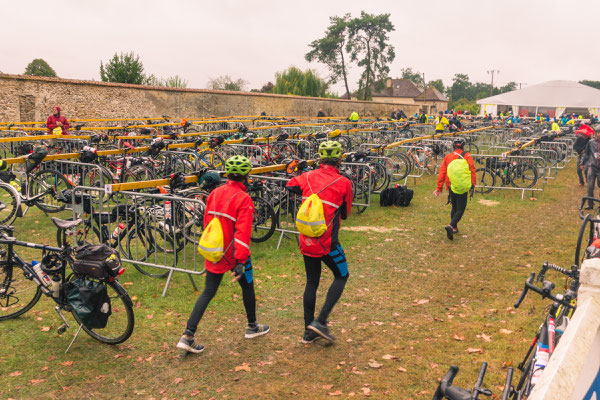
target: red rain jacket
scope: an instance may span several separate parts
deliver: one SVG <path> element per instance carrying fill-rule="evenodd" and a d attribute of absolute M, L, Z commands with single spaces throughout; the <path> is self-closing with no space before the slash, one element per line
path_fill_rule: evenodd
<path fill-rule="evenodd" d="M 582 124 L 578 130 L 576 130 L 576 136 L 580 133 L 585 136 L 589 137 L 593 137 L 595 133 L 594 129 L 589 126 L 585 124 Z"/>
<path fill-rule="evenodd" d="M 226 184 L 217 188 L 211 192 L 207 199 L 204 220 L 204 228 L 213 218 L 218 217 L 223 229 L 224 242 L 224 254 L 222 259 L 214 263 L 205 259 L 205 268 L 212 273 L 224 273 L 234 268 L 237 263 L 245 263 L 250 256 L 250 241 L 253 218 L 254 206 L 251 198 L 247 193 L 245 185 L 239 182 L 228 180 Z"/>
<path fill-rule="evenodd" d="M 64 135 L 68 135 L 69 124 L 67 120 L 64 116 L 60 115 L 59 116 L 58 118 L 54 115 L 53 114 L 48 117 L 46 125 L 49 131 L 49 134 L 52 134 L 53 129 L 55 129 L 58 125 L 57 126 L 57 121 L 62 123 L 62 134 Z"/>
<path fill-rule="evenodd" d="M 340 174 L 337 168 L 329 165 L 321 165 L 320 169 L 307 172 L 297 177 L 292 178 L 287 185 L 287 189 L 294 193 L 302 195 L 303 200 L 307 198 L 313 193 L 317 193 L 322 202 L 324 207 L 325 221 L 328 227 L 327 231 L 321 236 L 316 238 L 308 237 L 300 234 L 300 250 L 302 254 L 311 257 L 320 257 L 329 254 L 333 245 L 338 244 L 338 236 L 340 225 L 340 218 L 345 220 L 351 211 L 353 195 L 350 180 Z"/>
<path fill-rule="evenodd" d="M 458 154 L 462 154 L 463 150 L 459 149 L 456 149 L 452 152 L 445 156 L 441 165 L 438 177 L 437 190 L 442 191 L 445 182 L 447 190 L 450 190 L 450 181 L 447 175 L 447 168 L 450 163 L 451 162 L 456 159 L 459 158 Z M 474 188 L 476 184 L 476 172 L 474 164 L 472 157 L 468 152 L 464 152 L 463 157 L 467 162 L 469 166 L 471 173 L 471 181 Z"/>

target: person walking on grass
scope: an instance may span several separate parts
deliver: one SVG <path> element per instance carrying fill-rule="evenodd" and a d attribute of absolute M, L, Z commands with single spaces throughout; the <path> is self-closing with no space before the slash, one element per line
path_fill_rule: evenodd
<path fill-rule="evenodd" d="M 466 208 L 468 197 L 470 192 L 472 196 L 476 182 L 476 171 L 472 157 L 469 153 L 464 151 L 464 145 L 465 143 L 463 138 L 454 138 L 453 145 L 454 151 L 444 157 L 439 171 L 437 187 L 433 194 L 437 197 L 442 193 L 444 183 L 449 191 L 449 202 L 452 206 L 450 215 L 451 221 L 449 225 L 445 226 L 446 233 L 449 240 L 453 240 L 454 235 L 458 233 L 458 223 L 461 219 Z"/>
<path fill-rule="evenodd" d="M 597 181 L 598 186 L 600 187 L 600 131 L 596 131 L 593 139 L 588 141 L 583 151 L 580 169 L 584 172 L 586 169 L 587 183 L 587 196 L 594 197 L 594 187 Z M 589 200 L 587 210 L 593 209 L 593 202 Z"/>
<path fill-rule="evenodd" d="M 253 269 L 250 254 L 250 243 L 254 206 L 251 198 L 247 193 L 246 185 L 251 167 L 250 161 L 244 156 L 235 155 L 226 160 L 225 167 L 228 179 L 225 185 L 219 187 L 211 192 L 207 199 L 204 220 L 204 229 L 210 223 L 213 218 L 218 218 L 222 228 L 224 249 L 222 258 L 215 263 L 205 259 L 206 277 L 205 288 L 198 298 L 187 323 L 186 328 L 176 347 L 192 353 L 201 353 L 205 347 L 196 342 L 194 338 L 198 325 L 209 303 L 215 295 L 225 273 L 231 270 L 232 282 L 238 282 L 242 290 L 243 300 L 248 322 L 245 332 L 245 338 L 254 338 L 268 333 L 270 329 L 268 325 L 258 324 L 255 315 L 256 302 L 253 277 Z"/>
<path fill-rule="evenodd" d="M 304 317 L 304 332 L 301 343 L 311 343 L 321 337 L 331 341 L 336 340 L 327 327 L 327 319 L 333 308 L 341 296 L 349 276 L 347 261 L 338 237 L 340 226 L 340 219 L 346 219 L 350 213 L 353 197 L 350 179 L 341 175 L 338 169 L 341 163 L 342 149 L 341 144 L 336 141 L 326 141 L 319 145 L 320 168 L 303 174 L 290 180 L 286 187 L 290 192 L 300 195 L 305 199 L 316 193 L 323 204 L 324 222 L 327 227 L 325 233 L 318 237 L 310 237 L 300 234 L 300 251 L 303 255 L 307 280 L 303 297 Z M 320 282 L 322 262 L 333 272 L 334 279 L 327 292 L 325 303 L 316 319 L 315 315 L 316 293 Z"/>

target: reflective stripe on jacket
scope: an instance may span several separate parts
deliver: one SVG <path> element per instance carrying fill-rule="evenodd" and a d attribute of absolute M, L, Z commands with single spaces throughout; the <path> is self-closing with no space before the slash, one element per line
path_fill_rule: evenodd
<path fill-rule="evenodd" d="M 328 227 L 327 231 L 321 236 L 317 238 L 306 237 L 300 233 L 300 250 L 302 254 L 312 257 L 320 257 L 330 253 L 332 247 L 338 243 L 338 236 L 340 224 L 340 219 L 346 219 L 350 212 L 353 197 L 350 179 L 343 177 L 340 179 L 340 174 L 337 168 L 329 165 L 321 165 L 319 170 L 310 171 L 292 179 L 288 183 L 286 188 L 292 192 L 306 198 L 312 194 L 317 193 L 323 204 L 325 218 L 325 222 Z M 311 191 L 307 182 L 310 182 Z"/>
<path fill-rule="evenodd" d="M 208 196 L 204 218 L 204 228 L 213 218 L 218 217 L 223 230 L 224 255 L 222 259 L 216 263 L 205 260 L 205 268 L 212 273 L 223 273 L 234 268 L 237 263 L 244 263 L 250 257 L 250 241 L 253 217 L 254 207 L 251 197 L 247 193 L 245 185 L 239 182 L 228 180 L 226 184 L 217 188 Z"/>

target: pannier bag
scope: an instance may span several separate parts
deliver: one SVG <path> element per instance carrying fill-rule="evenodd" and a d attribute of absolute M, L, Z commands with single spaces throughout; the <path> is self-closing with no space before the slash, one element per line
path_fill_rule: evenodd
<path fill-rule="evenodd" d="M 26 172 L 29 173 L 42 163 L 44 159 L 48 154 L 48 150 L 43 147 L 37 147 L 29 156 L 26 160 Z"/>
<path fill-rule="evenodd" d="M 80 246 L 75 249 L 75 261 L 73 265 L 74 273 L 98 279 L 107 279 L 118 276 L 121 272 L 122 268 L 121 260 L 118 251 L 104 244 L 99 245 L 86 245 Z"/>
<path fill-rule="evenodd" d="M 380 206 L 384 207 L 387 206 L 400 206 L 405 207 L 409 206 L 414 194 L 414 191 L 404 186 L 397 185 L 396 187 L 392 188 L 387 188 L 382 191 L 380 195 Z"/>
<path fill-rule="evenodd" d="M 64 294 L 64 298 L 73 309 L 73 311 L 79 319 L 87 328 L 94 329 L 101 329 L 106 327 L 108 318 L 111 314 L 111 308 L 110 299 L 107 292 L 107 288 L 105 284 L 98 282 L 78 278 L 62 284 L 62 289 Z"/>

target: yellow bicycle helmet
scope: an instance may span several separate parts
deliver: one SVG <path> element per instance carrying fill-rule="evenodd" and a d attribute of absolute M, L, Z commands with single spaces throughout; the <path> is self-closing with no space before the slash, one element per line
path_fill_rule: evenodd
<path fill-rule="evenodd" d="M 319 155 L 321 159 L 332 158 L 340 158 L 342 154 L 342 148 L 341 144 L 337 141 L 325 141 L 319 145 Z"/>

